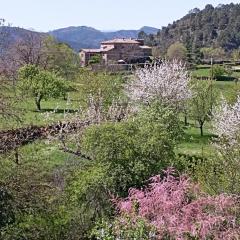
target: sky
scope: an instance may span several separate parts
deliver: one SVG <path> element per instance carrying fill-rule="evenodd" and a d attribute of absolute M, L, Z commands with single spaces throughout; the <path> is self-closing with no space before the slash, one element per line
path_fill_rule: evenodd
<path fill-rule="evenodd" d="M 10 23 L 14 26 L 21 27 L 28 29 L 33 29 L 37 31 L 47 31 L 70 26 L 90 26 L 102 30 L 138 29 L 144 26 L 150 26 L 158 28 L 165 26 L 182 17 L 191 9 L 196 7 L 203 9 L 207 3 L 217 7 L 218 4 L 239 3 L 239 0 L 168 0 L 0 0 L 0 18 L 4 18 L 6 22 Z"/>

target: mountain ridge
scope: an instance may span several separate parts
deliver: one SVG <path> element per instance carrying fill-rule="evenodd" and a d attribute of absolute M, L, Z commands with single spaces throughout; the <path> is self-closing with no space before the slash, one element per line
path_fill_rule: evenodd
<path fill-rule="evenodd" d="M 107 31 L 103 31 L 96 29 L 92 27 L 84 26 L 71 26 L 64 28 L 58 29 L 48 32 L 51 35 L 55 37 L 58 41 L 63 42 L 71 46 L 75 51 L 79 51 L 82 48 L 97 48 L 99 47 L 101 42 L 107 40 L 109 40 L 115 38 L 137 38 L 139 33 L 143 31 L 147 34 L 151 34 L 156 33 L 160 30 L 159 29 L 147 26 L 143 26 L 143 27 L 137 30 L 125 30 Z"/>

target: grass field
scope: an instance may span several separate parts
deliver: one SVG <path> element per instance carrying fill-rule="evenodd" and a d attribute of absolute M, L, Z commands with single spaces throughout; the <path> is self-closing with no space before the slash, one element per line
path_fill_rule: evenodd
<path fill-rule="evenodd" d="M 68 101 L 61 99 L 51 99 L 42 101 L 42 111 L 40 112 L 36 111 L 36 107 L 33 99 L 29 98 L 23 98 L 17 102 L 16 107 L 20 110 L 21 122 L 10 119 L 5 120 L 0 122 L 0 130 L 7 129 L 22 127 L 30 125 L 45 125 L 63 119 L 64 115 L 64 112 L 70 110 L 70 113 L 73 113 L 78 110 L 81 105 L 82 100 L 79 92 L 76 91 L 69 94 L 70 106 Z M 209 141 L 212 137 L 211 132 L 211 125 L 207 123 L 204 129 L 204 136 L 201 138 L 199 129 L 196 123 L 190 119 L 190 124 L 185 130 L 185 135 L 184 139 L 181 143 L 176 150 L 179 153 L 186 153 L 196 155 L 205 155 L 211 153 L 211 145 L 209 145 Z M 214 84 L 219 97 L 222 95 L 229 100 L 232 100 L 236 94 L 236 88 L 240 88 L 240 83 L 237 84 L 232 81 L 216 81 Z M 196 71 L 200 74 L 209 74 L 209 68 L 201 68 Z M 50 117 L 45 117 L 50 113 Z"/>
<path fill-rule="evenodd" d="M 78 110 L 81 105 L 81 100 L 80 100 L 77 92 L 71 92 L 69 96 L 70 101 L 62 99 L 56 99 L 42 100 L 41 105 L 42 110 L 40 112 L 36 110 L 36 107 L 33 98 L 23 98 L 19 97 L 17 101 L 14 105 L 17 110 L 18 114 L 20 117 L 21 121 L 17 121 L 13 119 L 4 120 L 0 122 L 0 129 L 9 129 L 27 126 L 30 125 L 45 125 L 48 123 L 54 122 L 63 119 L 65 112 L 73 113 Z M 47 115 L 52 115 L 48 118 Z"/>

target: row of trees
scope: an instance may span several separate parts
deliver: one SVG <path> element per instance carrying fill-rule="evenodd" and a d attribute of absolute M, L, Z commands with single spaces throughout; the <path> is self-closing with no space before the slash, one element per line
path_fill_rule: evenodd
<path fill-rule="evenodd" d="M 219 47 L 208 47 L 198 48 L 199 52 L 197 53 L 191 53 L 186 45 L 180 42 L 176 42 L 171 45 L 170 45 L 166 51 L 166 55 L 165 53 L 158 50 L 158 47 L 153 47 L 153 56 L 156 57 L 166 57 L 171 60 L 176 59 L 190 63 L 197 63 L 201 61 L 206 61 L 210 62 L 212 58 L 214 61 L 218 61 L 231 60 L 234 62 L 238 62 L 240 59 L 240 49 L 235 49 L 230 52 L 226 52 L 223 48 Z"/>

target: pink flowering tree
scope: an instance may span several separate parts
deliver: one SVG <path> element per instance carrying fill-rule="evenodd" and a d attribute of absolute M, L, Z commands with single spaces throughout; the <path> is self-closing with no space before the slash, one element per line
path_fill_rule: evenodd
<path fill-rule="evenodd" d="M 137 69 L 135 73 L 134 79 L 127 87 L 127 92 L 129 97 L 133 101 L 144 103 L 149 103 L 153 101 L 159 101 L 168 105 L 179 106 L 184 102 L 191 97 L 191 92 L 189 88 L 189 83 L 190 79 L 187 71 L 184 64 L 176 60 L 171 61 L 164 61 L 160 66 L 156 65 L 150 66 L 152 67 L 147 66 L 144 68 Z"/>
<path fill-rule="evenodd" d="M 130 189 L 128 198 L 115 200 L 119 211 L 119 215 L 111 226 L 111 233 L 116 238 L 106 238 L 109 239 L 132 239 L 130 238 L 122 238 L 128 236 L 135 236 L 134 234 L 143 237 L 139 239 L 220 239 L 237 239 L 240 235 L 239 215 L 240 209 L 239 200 L 239 196 L 227 195 L 223 194 L 216 196 L 210 196 L 201 192 L 198 186 L 190 181 L 188 177 L 184 175 L 177 177 L 176 172 L 170 168 L 165 172 L 163 179 L 161 176 L 155 176 L 150 179 L 150 184 L 144 190 L 134 189 Z M 106 228 L 99 230 L 100 236 L 103 232 L 106 236 Z M 149 232 L 143 233 L 144 230 Z M 98 239 L 106 239 L 100 237 Z"/>

